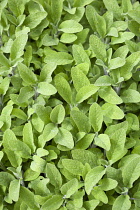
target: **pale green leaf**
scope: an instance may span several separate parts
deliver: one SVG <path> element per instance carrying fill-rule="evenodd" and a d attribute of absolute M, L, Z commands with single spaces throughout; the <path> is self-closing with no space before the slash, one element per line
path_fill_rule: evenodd
<path fill-rule="evenodd" d="M 20 35 L 16 38 L 12 44 L 10 53 L 10 57 L 12 61 L 15 59 L 19 58 L 23 55 L 24 51 L 23 51 L 25 47 L 28 37 L 28 35 L 26 34 L 22 34 Z"/>
<path fill-rule="evenodd" d="M 122 159 L 121 168 L 123 180 L 124 185 L 129 188 L 132 188 L 133 184 L 133 182 L 137 180 L 140 176 L 140 155 L 134 154 L 130 154 L 132 155 L 128 155 Z"/>
<path fill-rule="evenodd" d="M 85 178 L 85 190 L 88 195 L 90 194 L 93 188 L 99 181 L 105 173 L 105 171 L 104 167 L 100 166 L 96 166 L 98 167 L 95 167 L 88 172 Z"/>
<path fill-rule="evenodd" d="M 111 87 L 103 87 L 99 89 L 99 96 L 107 102 L 111 104 L 121 104 L 123 101 L 122 100 L 117 94 Z"/>
<path fill-rule="evenodd" d="M 93 189 L 92 194 L 95 198 L 96 199 L 106 204 L 108 203 L 108 198 L 104 191 L 99 187 L 97 186 L 96 185 Z"/>
<path fill-rule="evenodd" d="M 77 110 L 72 110 L 70 114 L 75 123 L 78 128 L 79 131 L 82 132 L 88 133 L 90 132 L 91 126 L 88 118 L 84 113 Z"/>
<path fill-rule="evenodd" d="M 79 32 L 83 30 L 83 26 L 76 21 L 74 20 L 65 20 L 67 21 L 63 21 L 59 26 L 59 31 L 61 31 L 65 33 L 75 33 Z"/>
<path fill-rule="evenodd" d="M 104 43 L 95 35 L 91 35 L 89 40 L 92 51 L 95 53 L 97 59 L 100 59 L 105 62 L 107 58 L 106 48 Z"/>
<path fill-rule="evenodd" d="M 55 82 L 55 86 L 57 90 L 60 95 L 67 103 L 71 104 L 72 99 L 72 95 L 71 88 L 67 80 L 62 76 L 58 74 L 59 75 L 56 75 L 54 80 Z"/>
<path fill-rule="evenodd" d="M 94 31 L 96 30 L 100 36 L 100 37 L 104 38 L 106 34 L 106 22 L 103 16 L 100 16 L 94 8 L 95 7 L 93 7 L 90 5 L 88 5 L 86 9 L 86 15 L 87 19 L 91 26 Z"/>
<path fill-rule="evenodd" d="M 5 172 L 1 171 L 0 174 L 0 185 L 8 187 L 11 181 L 15 180 L 14 176 L 7 172 Z"/>
<path fill-rule="evenodd" d="M 47 124 L 44 128 L 43 132 L 39 137 L 39 142 L 38 142 L 40 147 L 44 147 L 44 146 L 46 143 L 47 142 L 54 138 L 57 134 L 58 133 L 58 129 L 57 126 L 52 123 Z"/>
<path fill-rule="evenodd" d="M 140 102 L 140 93 L 138 91 L 131 89 L 127 89 L 129 90 L 124 90 L 122 94 L 121 93 L 121 97 L 124 103 L 136 103 Z"/>
<path fill-rule="evenodd" d="M 52 0 L 51 1 L 51 17 L 52 19 L 54 24 L 58 24 L 59 20 L 60 21 L 63 8 L 63 1 L 65 0 L 58 0 L 60 1 Z"/>
<path fill-rule="evenodd" d="M 67 130 L 61 127 L 60 126 L 58 134 L 56 135 L 54 139 L 55 143 L 59 144 L 68 148 L 71 149 L 74 147 L 74 142 L 72 134 Z"/>
<path fill-rule="evenodd" d="M 118 57 L 117 58 L 111 59 L 108 67 L 109 69 L 110 70 L 118 68 L 122 66 L 124 66 L 125 62 L 125 59 Z"/>
<path fill-rule="evenodd" d="M 82 175 L 83 170 L 84 166 L 81 162 L 77 160 L 67 159 L 62 159 L 62 164 L 64 168 L 68 170 L 68 171 L 74 175 Z"/>
<path fill-rule="evenodd" d="M 48 50 L 48 53 L 46 53 L 46 57 L 44 58 L 44 62 L 46 63 L 50 63 L 52 62 L 56 64 L 57 65 L 64 65 L 69 64 L 73 62 L 72 56 L 69 54 L 65 52 L 57 52 L 52 50 Z"/>
<path fill-rule="evenodd" d="M 118 183 L 117 181 L 110 178 L 104 178 L 100 180 L 99 183 L 100 186 L 102 190 L 107 191 L 111 190 L 117 187 Z"/>
<path fill-rule="evenodd" d="M 89 119 L 92 126 L 95 132 L 101 131 L 100 130 L 102 126 L 103 120 L 103 113 L 101 108 L 97 103 L 93 103 L 90 107 L 89 112 Z"/>
<path fill-rule="evenodd" d="M 127 195 L 122 195 L 118 196 L 113 204 L 112 210 L 119 210 L 117 209 L 122 210 L 129 210 L 131 206 L 131 204 L 130 197 Z"/>
<path fill-rule="evenodd" d="M 27 144 L 30 148 L 32 152 L 34 152 L 36 147 L 35 148 L 33 133 L 32 126 L 30 122 L 29 122 L 25 124 L 23 130 L 23 142 Z"/>
<path fill-rule="evenodd" d="M 30 69 L 22 63 L 18 63 L 18 68 L 20 76 L 24 82 L 28 85 L 32 85 L 36 83 L 35 82 L 37 81 L 36 75 L 31 71 L 33 70 Z"/>
<path fill-rule="evenodd" d="M 110 140 L 107 134 L 99 134 L 98 136 L 94 138 L 94 144 L 106 150 L 107 151 L 109 151 L 111 146 Z"/>
<path fill-rule="evenodd" d="M 124 118 L 124 114 L 123 110 L 120 109 L 119 106 L 115 105 L 116 104 L 104 103 L 102 107 L 103 113 L 103 115 L 108 117 L 112 119 L 117 119 L 115 120 L 120 119 Z"/>
<path fill-rule="evenodd" d="M 32 209 L 37 210 L 39 210 L 39 205 L 36 203 L 35 198 L 33 192 L 31 192 L 28 188 L 24 187 L 21 187 L 20 190 L 20 198 L 26 205 Z"/>
<path fill-rule="evenodd" d="M 56 187 L 54 188 L 60 189 L 60 188 L 62 185 L 62 179 L 61 175 L 59 171 L 55 165 L 50 163 L 47 163 L 46 168 L 46 173 L 48 178 L 50 179 L 50 183 L 54 186 Z"/>
<path fill-rule="evenodd" d="M 42 11 L 38 11 L 40 12 L 33 13 L 27 16 L 24 22 L 25 25 L 31 29 L 35 28 L 36 26 L 40 24 L 42 20 L 46 18 L 47 14 L 47 12 Z"/>
<path fill-rule="evenodd" d="M 86 76 L 79 68 L 75 67 L 74 66 L 71 70 L 71 74 L 74 86 L 77 92 L 78 91 L 84 86 L 89 85 L 90 85 L 90 82 Z"/>
<path fill-rule="evenodd" d="M 79 185 L 78 184 L 78 180 L 75 178 L 67 182 L 62 186 L 60 190 L 62 194 L 63 194 L 65 198 L 70 198 L 72 194 L 73 195 L 78 189 Z"/>
<path fill-rule="evenodd" d="M 63 122 L 65 115 L 65 110 L 63 106 L 63 105 L 60 104 L 58 105 L 52 110 L 50 114 L 50 118 L 53 123 L 55 123 L 59 124 Z"/>
<path fill-rule="evenodd" d="M 111 86 L 111 85 L 113 82 L 113 80 L 111 79 L 112 78 L 107 75 L 103 75 L 105 76 L 101 76 L 95 81 L 94 85 L 97 86 Z"/>
<path fill-rule="evenodd" d="M 68 33 L 63 33 L 61 36 L 60 41 L 63 43 L 70 43 L 74 42 L 77 38 L 78 37 L 74 34 Z"/>
<path fill-rule="evenodd" d="M 57 91 L 55 87 L 53 85 L 46 82 L 40 82 L 38 85 L 37 92 L 43 95 L 50 96 L 50 95 L 54 95 Z"/>
<path fill-rule="evenodd" d="M 74 60 L 75 60 L 76 64 L 84 63 L 88 63 L 90 66 L 90 60 L 82 45 L 73 45 L 72 48 Z"/>
<path fill-rule="evenodd" d="M 123 128 L 117 129 L 117 127 L 113 134 L 109 136 L 110 138 L 111 146 L 110 150 L 106 152 L 107 157 L 110 162 L 110 164 L 111 164 L 117 161 L 123 157 L 126 153 L 128 151 L 124 148 L 126 137 L 126 132 Z"/>
<path fill-rule="evenodd" d="M 50 210 L 55 210 L 59 209 L 63 202 L 63 200 L 62 195 L 53 195 L 52 198 L 50 198 L 42 205 L 41 210 L 47 210 L 45 209 Z"/>
<path fill-rule="evenodd" d="M 20 184 L 20 180 L 14 180 L 12 181 L 11 182 L 9 188 L 9 196 L 13 201 L 17 202 L 19 198 Z"/>
<path fill-rule="evenodd" d="M 98 91 L 99 87 L 94 86 L 96 85 L 91 84 L 89 85 L 83 86 L 78 92 L 76 96 L 76 99 L 77 103 L 80 103 L 87 99 L 91 96 L 93 95 Z"/>

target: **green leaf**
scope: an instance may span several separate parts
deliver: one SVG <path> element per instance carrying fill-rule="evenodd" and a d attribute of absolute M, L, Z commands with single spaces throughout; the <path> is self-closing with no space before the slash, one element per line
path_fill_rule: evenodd
<path fill-rule="evenodd" d="M 120 168 L 122 172 L 123 182 L 126 187 L 131 188 L 133 187 L 133 182 L 137 180 L 140 176 L 140 155 L 134 154 L 130 154 L 132 155 L 128 155 L 124 157 L 121 161 L 120 166 L 121 166 Z"/>
<path fill-rule="evenodd" d="M 31 168 L 28 168 L 24 173 L 24 181 L 31 181 L 37 179 L 37 178 L 40 174 L 40 172 L 33 171 Z"/>
<path fill-rule="evenodd" d="M 28 35 L 26 34 L 20 34 L 14 41 L 11 47 L 10 56 L 10 57 L 12 61 L 16 59 L 21 57 L 23 55 L 24 51 L 23 51 L 25 47 L 28 37 Z"/>
<path fill-rule="evenodd" d="M 111 39 L 111 43 L 112 45 L 119 44 L 131 39 L 135 36 L 135 34 L 131 32 L 119 32 L 119 36 L 117 37 L 112 37 Z"/>
<path fill-rule="evenodd" d="M 59 144 L 68 148 L 71 149 L 74 147 L 74 142 L 72 134 L 66 129 L 65 129 L 61 127 L 60 126 L 58 134 L 55 136 L 54 140 L 56 144 Z"/>
<path fill-rule="evenodd" d="M 122 195 L 118 196 L 113 204 L 112 210 L 119 210 L 117 209 L 124 210 L 129 210 L 131 206 L 131 204 L 130 197 L 127 195 Z"/>
<path fill-rule="evenodd" d="M 95 132 L 101 131 L 100 130 L 102 126 L 103 120 L 103 113 L 101 108 L 97 103 L 93 103 L 90 107 L 89 112 L 89 119 L 92 126 Z"/>
<path fill-rule="evenodd" d="M 27 120 L 27 116 L 23 110 L 17 108 L 13 108 L 12 113 L 11 111 L 11 115 L 13 115 L 20 119 L 25 120 Z"/>
<path fill-rule="evenodd" d="M 32 161 L 30 166 L 31 170 L 32 170 L 39 173 L 43 173 L 45 169 L 46 163 L 46 161 L 38 156 L 36 155 L 33 156 L 33 161 Z"/>
<path fill-rule="evenodd" d="M 82 132 L 89 133 L 91 128 L 91 125 L 90 125 L 88 117 L 83 113 L 79 111 L 75 110 L 72 110 L 70 114 L 75 123 L 78 128 L 79 131 Z"/>
<path fill-rule="evenodd" d="M 97 31 L 100 36 L 100 37 L 104 38 L 106 34 L 106 22 L 103 16 L 100 16 L 96 11 L 91 5 L 88 5 L 86 8 L 86 15 L 87 19 L 90 24 L 92 29 L 94 30 L 92 31 Z"/>
<path fill-rule="evenodd" d="M 92 194 L 95 198 L 96 199 L 106 204 L 108 203 L 108 198 L 104 191 L 99 187 L 97 186 L 95 186 L 92 191 Z"/>
<path fill-rule="evenodd" d="M 54 24 L 58 24 L 59 20 L 60 21 L 63 8 L 63 1 L 65 0 L 61 0 L 57 1 L 53 0 L 51 2 L 51 17 L 53 21 Z"/>
<path fill-rule="evenodd" d="M 0 64 L 9 68 L 10 66 L 10 62 L 9 61 L 3 53 L 4 52 L 0 52 Z"/>
<path fill-rule="evenodd" d="M 68 171 L 74 175 L 82 175 L 83 170 L 84 166 L 83 165 L 80 161 L 76 160 L 68 159 L 62 159 L 62 164 L 64 168 L 68 170 Z"/>
<path fill-rule="evenodd" d="M 91 199 L 93 200 L 86 201 L 84 202 L 84 206 L 86 209 L 87 210 L 91 210 L 92 208 L 92 210 L 96 209 L 96 208 L 100 202 L 99 200 Z"/>
<path fill-rule="evenodd" d="M 124 118 L 124 112 L 116 105 L 115 104 L 105 103 L 104 105 L 103 103 L 102 109 L 103 111 L 103 115 L 112 119 L 117 119 L 115 120 L 120 119 Z"/>
<path fill-rule="evenodd" d="M 41 40 L 40 43 L 40 45 L 49 46 L 54 46 L 58 45 L 59 41 L 59 39 L 55 37 L 50 36 L 47 34 L 45 34 Z"/>
<path fill-rule="evenodd" d="M 101 87 L 99 90 L 99 96 L 107 102 L 111 104 L 121 104 L 123 101 L 122 100 L 117 94 L 111 87 Z"/>
<path fill-rule="evenodd" d="M 10 79 L 6 77 L 1 81 L 0 86 L 0 94 L 5 95 L 9 87 L 10 81 Z"/>
<path fill-rule="evenodd" d="M 35 143 L 34 145 L 34 140 L 32 126 L 30 122 L 29 122 L 25 124 L 23 130 L 23 142 L 28 145 L 32 152 L 34 152 L 36 148 Z"/>
<path fill-rule="evenodd" d="M 38 85 L 37 92 L 43 95 L 50 96 L 50 95 L 54 95 L 57 91 L 55 87 L 53 85 L 46 82 L 40 82 Z"/>
<path fill-rule="evenodd" d="M 45 209 L 50 210 L 54 210 L 59 209 L 63 202 L 63 199 L 61 195 L 53 195 L 52 198 L 50 198 L 42 205 L 41 210 L 47 210 Z"/>
<path fill-rule="evenodd" d="M 41 157 L 46 156 L 50 153 L 45 149 L 41 148 L 38 148 L 36 152 L 37 152 L 37 156 Z"/>
<path fill-rule="evenodd" d="M 15 135 L 12 130 L 8 129 L 4 132 L 3 139 L 3 144 L 4 148 L 18 153 L 21 157 L 29 159 L 28 158 L 30 157 L 31 151 L 29 147 L 23 142 L 19 140 L 18 141 Z M 12 148 L 11 146 L 12 144 Z"/>
<path fill-rule="evenodd" d="M 136 10 L 132 10 L 128 12 L 128 15 L 134 20 L 140 24 L 140 16 L 139 12 L 136 11 Z"/>
<path fill-rule="evenodd" d="M 107 157 L 110 162 L 110 164 L 111 164 L 117 161 L 123 157 L 126 153 L 128 151 L 124 148 L 126 137 L 126 131 L 122 128 L 118 129 L 118 131 L 116 127 L 116 131 L 113 132 L 111 136 L 109 136 L 110 138 L 111 146 L 110 150 L 106 152 Z"/>
<path fill-rule="evenodd" d="M 48 178 L 50 179 L 50 183 L 54 186 L 56 187 L 54 188 L 60 189 L 60 188 L 62 185 L 62 179 L 61 175 L 59 171 L 55 165 L 50 163 L 47 163 L 46 168 L 46 173 Z"/>
<path fill-rule="evenodd" d="M 52 50 L 48 50 L 47 54 L 46 52 L 46 57 L 44 58 L 44 62 L 47 63 L 53 62 L 54 63 L 57 65 L 64 65 L 69 64 L 73 62 L 72 56 L 69 54 L 65 52 L 57 52 Z"/>
<path fill-rule="evenodd" d="M 77 92 L 78 91 L 84 86 L 89 85 L 90 85 L 90 81 L 89 80 L 86 76 L 79 68 L 75 67 L 74 66 L 71 70 L 71 74 L 74 86 Z"/>
<path fill-rule="evenodd" d="M 15 180 L 14 176 L 7 172 L 0 172 L 0 185 L 8 187 L 9 186 L 11 181 Z"/>
<path fill-rule="evenodd" d="M 104 167 L 100 166 L 98 166 L 92 169 L 86 174 L 85 181 L 85 190 L 88 195 L 90 194 L 93 188 L 99 181 L 105 173 L 106 169 L 105 171 Z"/>
<path fill-rule="evenodd" d="M 61 36 L 60 41 L 63 43 L 70 43 L 74 42 L 77 38 L 78 37 L 74 34 L 68 33 L 63 33 Z"/>
<path fill-rule="evenodd" d="M 37 132 L 41 133 L 44 127 L 44 122 L 40 119 L 36 113 L 33 113 L 32 118 L 32 124 L 36 131 L 39 131 Z"/>
<path fill-rule="evenodd" d="M 127 113 L 125 116 L 126 119 L 128 123 L 128 131 L 132 130 L 130 129 L 138 131 L 139 129 L 139 120 L 137 116 L 135 114 L 131 113 Z"/>
<path fill-rule="evenodd" d="M 63 106 L 63 105 L 60 104 L 58 105 L 52 110 L 50 114 L 50 118 L 53 123 L 61 124 L 63 122 L 65 115 L 65 110 Z"/>
<path fill-rule="evenodd" d="M 99 87 L 94 86 L 96 85 L 91 84 L 89 85 L 83 86 L 78 92 L 76 96 L 76 99 L 77 103 L 80 103 L 87 99 L 98 91 Z"/>
<path fill-rule="evenodd" d="M 17 202 L 19 198 L 20 184 L 20 180 L 14 180 L 12 181 L 11 182 L 9 188 L 9 196 L 13 201 Z"/>
<path fill-rule="evenodd" d="M 95 53 L 97 59 L 100 59 L 105 62 L 107 58 L 106 49 L 105 44 L 95 35 L 91 35 L 89 40 L 92 51 Z"/>
<path fill-rule="evenodd" d="M 118 57 L 117 58 L 111 59 L 108 67 L 109 69 L 110 70 L 118 68 L 122 66 L 124 66 L 125 62 L 126 62 L 125 59 Z"/>
<path fill-rule="evenodd" d="M 75 149 L 73 150 L 72 151 L 72 155 L 73 159 L 77 160 L 81 162 L 85 165 L 87 162 L 91 167 L 92 168 L 96 166 L 97 166 L 98 157 L 96 153 L 95 155 L 92 151 L 81 149 Z"/>
<path fill-rule="evenodd" d="M 132 5 L 131 0 L 122 0 L 122 4 L 123 12 L 126 13 L 131 10 L 132 10 Z M 128 12 L 128 14 L 129 14 L 129 13 Z"/>
<path fill-rule="evenodd" d="M 122 11 L 119 6 L 117 0 L 103 0 L 103 2 L 105 6 L 108 11 L 113 12 L 114 17 L 118 19 L 120 18 Z"/>
<path fill-rule="evenodd" d="M 32 87 L 28 86 L 24 87 L 23 86 L 20 90 L 19 97 L 18 95 L 17 101 L 22 104 L 22 103 L 27 102 L 28 102 L 28 101 L 34 94 L 34 89 Z"/>
<path fill-rule="evenodd" d="M 79 187 L 78 180 L 75 178 L 67 182 L 62 186 L 60 190 L 62 194 L 63 194 L 65 198 L 70 198 L 71 196 L 72 195 L 77 191 Z"/>
<path fill-rule="evenodd" d="M 140 93 L 138 91 L 131 89 L 127 89 L 129 90 L 124 90 L 122 94 L 121 93 L 121 97 L 124 103 L 136 103 L 140 102 Z"/>
<path fill-rule="evenodd" d="M 35 198 L 33 192 L 32 192 L 28 189 L 25 187 L 21 187 L 20 190 L 20 199 L 30 208 L 35 210 L 39 210 L 39 205 L 36 203 Z"/>
<path fill-rule="evenodd" d="M 100 186 L 102 190 L 107 191 L 111 190 L 117 187 L 118 183 L 117 181 L 110 178 L 104 178 L 100 180 L 99 183 Z"/>
<path fill-rule="evenodd" d="M 140 51 L 136 52 L 135 52 L 131 54 L 131 55 L 126 58 L 126 62 L 124 66 L 120 68 L 120 72 L 122 77 L 124 77 L 125 80 L 127 80 L 131 78 L 132 74 L 131 72 L 136 65 L 140 62 Z"/>
<path fill-rule="evenodd" d="M 36 83 L 37 79 L 35 74 L 33 73 L 31 69 L 30 69 L 22 63 L 18 63 L 18 68 L 20 76 L 27 85 L 32 85 Z"/>
<path fill-rule="evenodd" d="M 101 76 L 95 81 L 94 85 L 97 86 L 111 86 L 113 82 L 113 80 L 111 79 L 112 78 L 107 75 L 103 75 L 105 76 Z"/>
<path fill-rule="evenodd" d="M 44 146 L 46 143 L 47 142 L 54 138 L 57 134 L 58 133 L 58 129 L 57 126 L 52 123 L 47 124 L 44 128 L 43 132 L 39 137 L 39 142 L 38 143 L 40 147 L 44 147 Z"/>
<path fill-rule="evenodd" d="M 69 84 L 66 79 L 62 76 L 58 74 L 59 75 L 56 75 L 54 80 L 55 82 L 55 86 L 57 90 L 60 95 L 67 103 L 71 104 L 72 99 L 72 95 L 71 88 Z"/>
<path fill-rule="evenodd" d="M 77 7 L 83 7 L 93 2 L 95 0 L 75 0 L 74 2 L 74 6 Z"/>
<path fill-rule="evenodd" d="M 84 63 L 88 63 L 90 66 L 90 60 L 82 45 L 73 45 L 72 48 L 74 60 L 75 60 L 76 64 Z"/>
<path fill-rule="evenodd" d="M 98 135 L 98 136 L 94 138 L 94 144 L 106 150 L 107 151 L 109 151 L 111 146 L 110 141 L 110 140 L 107 134 L 102 134 Z"/>
<path fill-rule="evenodd" d="M 13 14 L 17 17 L 22 14 L 23 14 L 24 10 L 24 5 L 23 1 L 19 0 L 20 1 L 13 0 L 9 0 L 8 3 L 8 5 Z"/>
<path fill-rule="evenodd" d="M 46 18 L 47 14 L 47 12 L 42 11 L 38 11 L 40 12 L 33 13 L 27 16 L 24 22 L 25 25 L 31 29 L 35 28 L 36 26 L 40 24 L 42 20 Z"/>
<path fill-rule="evenodd" d="M 61 31 L 65 33 L 75 33 L 79 32 L 83 30 L 83 26 L 76 21 L 74 20 L 65 20 L 67 21 L 63 21 L 59 26 L 59 31 Z"/>

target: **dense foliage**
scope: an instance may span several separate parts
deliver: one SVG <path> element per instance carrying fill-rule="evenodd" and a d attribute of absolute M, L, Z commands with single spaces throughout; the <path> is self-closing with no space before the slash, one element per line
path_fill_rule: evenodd
<path fill-rule="evenodd" d="M 0 124 L 0 144 L 1 148 L 0 155 L 0 210 L 81 210 L 129 210 L 140 210 L 140 132 L 139 128 L 140 114 L 140 23 L 140 5 L 138 1 L 131 0 L 23 0 L 0 0 Z"/>

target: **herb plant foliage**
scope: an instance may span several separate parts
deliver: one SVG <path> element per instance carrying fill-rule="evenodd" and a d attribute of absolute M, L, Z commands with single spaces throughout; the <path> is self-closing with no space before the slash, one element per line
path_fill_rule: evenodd
<path fill-rule="evenodd" d="M 0 210 L 91 210 L 95 209 L 100 210 L 136 210 L 140 209 L 140 131 L 139 127 L 140 115 L 140 3 L 134 0 L 0 0 Z"/>

